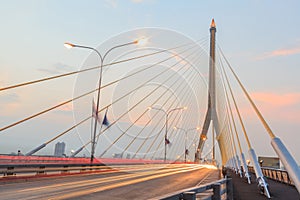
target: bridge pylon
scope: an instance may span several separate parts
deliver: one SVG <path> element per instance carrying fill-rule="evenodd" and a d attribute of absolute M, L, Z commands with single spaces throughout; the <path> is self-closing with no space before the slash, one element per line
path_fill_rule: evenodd
<path fill-rule="evenodd" d="M 203 125 L 201 134 L 197 150 L 195 154 L 195 162 L 200 162 L 201 153 L 203 149 L 204 144 L 207 137 L 208 130 L 211 123 L 212 131 L 216 133 L 216 137 L 219 141 L 221 136 L 220 133 L 218 115 L 216 109 L 216 76 L 215 55 L 216 33 L 216 25 L 214 20 L 213 18 L 210 27 L 210 51 L 209 58 L 210 56 L 209 63 L 209 77 L 208 98 L 208 106 L 204 123 Z M 226 151 L 221 151 L 222 162 L 226 162 Z M 223 144 L 224 143 L 218 142 L 219 144 L 220 149 L 224 149 L 225 148 Z M 213 159 L 215 159 L 214 155 L 213 154 Z M 224 164 L 226 163 L 221 163 Z"/>

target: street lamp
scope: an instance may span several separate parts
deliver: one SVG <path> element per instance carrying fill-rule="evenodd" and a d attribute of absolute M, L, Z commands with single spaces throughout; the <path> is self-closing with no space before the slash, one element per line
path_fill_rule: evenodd
<path fill-rule="evenodd" d="M 187 146 L 187 135 L 189 134 L 186 134 L 190 131 L 196 130 L 200 130 L 200 129 L 199 127 L 195 128 L 187 129 L 188 130 L 181 128 L 175 126 L 174 129 L 177 130 L 182 130 L 185 134 L 185 138 L 184 153 L 184 161 L 186 164 L 186 156 L 188 151 Z"/>
<path fill-rule="evenodd" d="M 104 55 L 102 56 L 98 50 L 92 47 L 79 45 L 66 42 L 65 44 L 64 42 L 64 46 L 69 49 L 72 48 L 82 48 L 91 50 L 95 52 L 96 52 L 100 59 L 100 68 L 99 81 L 97 99 L 96 109 L 95 118 L 95 123 L 93 133 L 92 144 L 91 155 L 90 159 L 91 163 L 92 163 L 94 159 L 95 147 L 95 143 L 96 135 L 98 114 L 100 99 L 100 95 L 102 79 L 102 72 L 104 60 L 107 55 L 113 50 L 118 48 L 134 44 L 136 44 L 140 45 L 142 40 L 144 40 L 144 38 L 141 38 L 141 39 L 119 45 L 117 45 L 111 48 L 107 51 L 106 51 Z M 144 44 L 145 42 L 143 41 L 142 43 Z"/>
<path fill-rule="evenodd" d="M 148 38 L 144 37 L 141 38 L 137 40 L 136 39 L 136 44 L 140 46 L 143 46 L 147 44 L 148 42 Z"/>
<path fill-rule="evenodd" d="M 165 109 L 153 107 L 148 107 L 149 110 L 153 109 L 156 110 L 162 111 L 165 115 L 166 116 L 165 119 L 165 137 L 164 135 L 165 145 L 164 160 L 164 162 L 166 162 L 167 152 L 168 137 L 167 132 L 168 134 L 168 120 L 169 116 L 173 111 L 180 110 L 187 110 L 187 107 L 179 107 L 172 109 L 168 111 L 163 110 Z"/>

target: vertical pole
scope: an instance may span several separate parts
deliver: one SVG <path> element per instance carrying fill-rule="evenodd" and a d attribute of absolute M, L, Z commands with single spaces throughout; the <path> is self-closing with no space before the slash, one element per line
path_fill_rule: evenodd
<path fill-rule="evenodd" d="M 184 140 L 184 163 L 186 163 L 186 137 L 187 135 L 185 131 Z"/>
<path fill-rule="evenodd" d="M 236 158 L 233 154 L 231 160 L 232 158 L 232 161 L 233 167 L 236 174 L 238 174 L 238 166 Z"/>
<path fill-rule="evenodd" d="M 102 75 L 103 71 L 103 67 L 104 57 L 102 57 L 100 53 L 96 49 L 92 48 L 90 48 L 96 52 L 100 59 L 100 68 L 99 81 L 97 97 L 96 110 L 95 117 L 95 121 L 93 133 L 92 140 L 92 146 L 91 153 L 90 162 L 93 163 L 95 151 L 96 141 L 97 126 L 98 118 L 99 112 L 98 114 L 99 109 L 101 93 Z"/>
<path fill-rule="evenodd" d="M 233 200 L 233 185 L 232 180 L 233 179 L 229 178 L 227 179 L 226 180 L 226 186 L 227 196 L 227 200 Z"/>
<path fill-rule="evenodd" d="M 241 153 L 242 163 L 243 165 L 244 175 L 247 179 L 248 180 L 248 184 L 251 184 L 251 179 L 250 175 L 248 171 L 248 168 L 244 154 L 245 153 Z"/>
<path fill-rule="evenodd" d="M 185 157 L 184 158 L 186 164 L 187 149 L 187 131 L 185 131 L 185 142 L 184 153 Z"/>
<path fill-rule="evenodd" d="M 241 168 L 241 162 L 238 155 L 236 155 L 236 159 L 238 167 L 238 169 L 241 179 L 243 176 Z"/>
<path fill-rule="evenodd" d="M 165 145 L 164 160 L 164 162 L 166 162 L 167 150 L 167 144 L 168 138 L 167 134 L 168 128 L 168 114 L 166 114 L 166 118 L 165 125 L 166 125 L 165 130 L 165 139 L 164 137 L 165 142 L 164 140 Z"/>
<path fill-rule="evenodd" d="M 217 183 L 212 185 L 213 191 L 213 193 L 212 200 L 221 200 L 221 184 Z"/>
<path fill-rule="evenodd" d="M 212 160 L 214 163 L 215 159 L 215 144 L 214 146 L 215 142 L 215 138 L 214 129 L 213 123 L 215 122 L 212 122 L 212 144 L 213 142 L 212 146 L 213 145 L 212 149 L 213 147 L 212 152 Z"/>

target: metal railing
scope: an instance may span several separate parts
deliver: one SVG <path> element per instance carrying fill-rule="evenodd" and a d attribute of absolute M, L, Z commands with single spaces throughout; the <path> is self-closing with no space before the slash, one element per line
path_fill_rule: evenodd
<path fill-rule="evenodd" d="M 262 172 L 264 176 L 268 178 L 279 182 L 282 183 L 294 186 L 294 183 L 290 177 L 287 171 L 285 170 L 277 169 L 273 168 L 261 167 Z M 248 168 L 249 172 L 254 173 L 253 167 L 252 166 L 248 166 Z"/>
<path fill-rule="evenodd" d="M 155 164 L 167 164 L 162 160 L 157 160 L 135 159 L 113 158 L 105 158 L 95 159 L 93 163 L 90 162 L 90 158 L 62 158 L 58 157 L 36 156 L 20 156 L 0 155 L 0 181 L 6 179 L 11 178 L 22 177 L 45 176 L 52 175 L 84 173 L 90 173 L 97 172 L 101 170 L 114 170 L 107 166 L 111 166 L 124 165 L 132 165 Z M 178 161 L 174 162 L 169 161 L 167 163 L 179 164 L 183 163 Z"/>
<path fill-rule="evenodd" d="M 7 165 L 0 165 L 0 175 L 2 175 L 2 180 L 6 178 L 27 177 L 41 176 L 54 175 L 66 174 L 86 173 L 97 172 L 102 170 L 112 170 L 112 169 L 102 164 L 24 164 L 14 165 L 11 164 Z"/>
<path fill-rule="evenodd" d="M 233 198 L 233 190 L 232 179 L 230 178 L 226 178 L 228 179 L 223 179 L 218 181 L 203 185 L 187 189 L 173 193 L 165 195 L 160 197 L 154 198 L 151 200 L 158 200 L 156 199 L 165 200 L 195 200 L 201 198 L 199 199 L 206 200 L 219 200 L 223 199 L 232 200 Z"/>
<path fill-rule="evenodd" d="M 0 155 L 0 165 L 9 164 L 60 164 L 89 164 L 90 162 L 90 158 L 77 157 L 71 158 L 73 157 L 64 157 L 42 156 L 18 156 L 4 155 Z M 108 163 L 109 164 L 132 164 L 137 163 L 135 164 L 146 163 L 152 164 L 155 163 L 166 163 L 162 160 L 157 160 L 137 159 L 115 158 L 98 158 L 93 161 L 94 164 Z M 171 161 L 167 161 L 170 163 L 183 163 L 178 161 L 175 162 Z"/>

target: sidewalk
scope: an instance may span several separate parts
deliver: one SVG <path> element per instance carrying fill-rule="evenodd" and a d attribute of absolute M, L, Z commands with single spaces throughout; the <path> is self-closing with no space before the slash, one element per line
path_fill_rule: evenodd
<path fill-rule="evenodd" d="M 267 197 L 259 193 L 259 191 L 257 187 L 256 179 L 254 174 L 251 174 L 251 177 L 252 183 L 250 186 L 247 182 L 246 179 L 242 178 L 234 173 L 232 171 L 228 170 L 228 175 L 232 178 L 233 182 L 234 198 L 236 200 L 264 200 L 268 199 Z M 270 192 L 272 200 L 300 200 L 300 196 L 298 192 L 295 187 L 291 186 L 281 183 L 268 179 L 266 179 L 269 185 Z"/>

